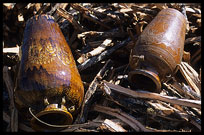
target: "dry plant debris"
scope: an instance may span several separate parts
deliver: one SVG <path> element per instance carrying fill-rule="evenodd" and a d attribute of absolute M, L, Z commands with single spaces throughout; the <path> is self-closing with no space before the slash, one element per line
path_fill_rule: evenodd
<path fill-rule="evenodd" d="M 21 56 L 21 52 L 20 48 L 23 40 L 23 33 L 26 21 L 31 17 L 37 14 L 49 14 L 53 16 L 59 25 L 72 51 L 85 88 L 85 95 L 81 110 L 78 115 L 73 124 L 61 131 L 64 132 L 139 132 L 200 132 L 201 130 L 201 4 L 197 3 L 138 3 L 43 3 L 3 3 L 3 121 L 4 119 L 3 127 L 4 131 L 11 132 L 23 131 L 24 132 L 35 132 L 30 127 L 29 122 L 18 117 L 18 113 L 15 107 L 13 95 L 14 93 L 15 81 Z M 178 70 L 176 75 L 172 77 L 166 82 L 162 84 L 162 89 L 161 93 L 156 93 L 146 92 L 142 90 L 133 90 L 130 85 L 127 79 L 129 68 L 128 64 L 130 52 L 138 37 L 159 11 L 166 8 L 174 8 L 182 12 L 186 17 L 188 24 L 186 30 L 186 38 L 184 48 L 184 54 L 182 63 L 178 66 Z"/>

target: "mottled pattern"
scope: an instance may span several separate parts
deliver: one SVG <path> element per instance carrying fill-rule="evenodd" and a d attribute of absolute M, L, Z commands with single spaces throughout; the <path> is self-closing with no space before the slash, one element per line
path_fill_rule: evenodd
<path fill-rule="evenodd" d="M 40 15 L 33 17 L 27 21 L 25 30 L 24 35 L 24 39 L 22 49 L 22 57 L 20 66 L 19 75 L 17 81 L 17 87 L 15 93 L 15 100 L 19 108 L 30 107 L 30 106 L 34 108 L 36 107 L 41 109 L 44 108 L 43 102 L 46 97 L 50 103 L 60 104 L 63 96 L 65 96 L 66 102 L 65 106 L 68 108 L 73 105 L 75 105 L 76 110 L 79 109 L 83 99 L 84 94 L 84 90 L 83 85 L 70 49 L 57 23 L 55 23 L 54 18 L 48 15 Z"/>
<path fill-rule="evenodd" d="M 38 41 L 34 40 L 33 41 L 29 48 L 28 54 L 28 61 L 33 64 L 36 65 L 49 64 L 56 59 L 62 60 L 60 61 L 65 65 L 70 65 L 71 61 L 70 55 L 62 48 L 60 46 L 57 42 L 50 37 L 47 39 L 41 39 L 39 42 L 39 43 L 35 43 Z M 28 65 L 25 70 L 27 70 L 29 67 L 29 65 Z M 36 44 L 37 44 L 39 45 L 37 46 Z"/>
<path fill-rule="evenodd" d="M 174 66 L 171 68 L 175 68 L 176 63 L 180 63 L 182 57 L 181 57 L 183 53 L 184 40 L 184 36 L 180 36 L 183 35 L 185 35 L 185 29 L 181 29 L 179 28 L 183 28 L 186 23 L 186 21 L 183 15 L 178 11 L 170 9 L 161 12 L 155 17 L 151 23 L 147 25 L 147 26 L 141 35 L 138 41 L 140 42 L 140 44 L 146 45 L 153 44 L 153 46 L 158 46 L 167 52 L 174 60 L 168 63 L 173 63 L 175 62 Z"/>
<path fill-rule="evenodd" d="M 144 30 L 141 34 L 137 41 L 137 42 L 131 53 L 130 58 L 130 66 L 132 70 L 137 69 L 144 69 L 157 73 L 159 76 L 161 81 L 165 80 L 167 75 L 172 74 L 173 74 L 176 67 L 181 62 L 183 54 L 184 44 L 185 38 L 186 20 L 184 16 L 184 15 L 177 10 L 169 8 L 167 8 L 158 13 L 158 15 L 153 19 L 151 23 L 146 26 Z M 138 59 L 138 57 L 133 57 L 136 56 L 142 56 L 140 55 L 144 55 L 144 61 Z"/>

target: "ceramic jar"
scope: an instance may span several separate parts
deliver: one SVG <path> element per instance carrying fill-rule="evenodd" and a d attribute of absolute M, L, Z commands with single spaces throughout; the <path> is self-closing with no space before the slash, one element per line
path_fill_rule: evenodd
<path fill-rule="evenodd" d="M 186 23 L 186 18 L 182 13 L 175 9 L 171 8 L 161 10 L 156 17 L 146 26 L 144 30 L 138 38 L 136 44 L 132 50 L 129 61 L 131 71 L 128 76 L 129 80 L 137 86 L 137 88 L 144 90 L 156 92 L 161 92 L 161 82 L 164 82 L 170 76 L 174 75 L 177 64 L 180 64 L 182 59 L 183 54 L 185 37 Z"/>

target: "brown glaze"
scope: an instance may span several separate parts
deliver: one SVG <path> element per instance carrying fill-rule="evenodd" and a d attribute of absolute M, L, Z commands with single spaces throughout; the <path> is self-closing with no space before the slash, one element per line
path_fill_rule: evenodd
<path fill-rule="evenodd" d="M 22 56 L 19 73 L 17 81 L 17 86 L 15 92 L 15 98 L 16 104 L 20 111 L 26 109 L 30 106 L 37 114 L 46 109 L 48 104 L 58 104 L 61 106 L 63 99 L 63 103 L 66 109 L 69 110 L 69 108 L 74 106 L 75 110 L 73 112 L 65 111 L 69 115 L 68 122 L 62 123 L 61 124 L 72 124 L 72 115 L 75 115 L 81 105 L 83 99 L 84 93 L 84 88 L 73 57 L 70 49 L 57 23 L 55 23 L 54 18 L 48 15 L 40 15 L 33 17 L 27 21 L 25 30 L 24 35 L 24 39 L 22 49 Z M 52 107 L 51 111 L 56 110 L 61 110 L 57 107 Z"/>
<path fill-rule="evenodd" d="M 181 63 L 183 53 L 185 36 L 186 22 L 184 15 L 177 10 L 170 8 L 161 10 L 156 17 L 152 21 L 150 24 L 148 24 L 137 40 L 136 44 L 131 53 L 129 62 L 132 70 L 129 74 L 129 80 L 139 87 L 145 90 L 152 91 L 160 92 L 161 88 L 161 82 L 165 81 L 169 75 L 173 75 L 175 71 L 176 65 Z"/>

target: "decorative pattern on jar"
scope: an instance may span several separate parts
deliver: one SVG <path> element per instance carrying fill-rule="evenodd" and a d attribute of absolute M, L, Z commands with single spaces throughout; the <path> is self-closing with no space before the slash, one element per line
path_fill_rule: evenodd
<path fill-rule="evenodd" d="M 54 20 L 53 16 L 42 14 L 44 15 L 37 15 L 29 19 L 26 23 L 26 27 L 24 33 L 24 39 L 22 47 L 22 55 L 19 72 L 17 80 L 17 84 L 15 90 L 15 102 L 18 109 L 21 114 L 31 121 L 32 128 L 38 131 L 55 131 L 61 129 L 56 127 L 62 125 L 72 124 L 73 118 L 78 112 L 82 102 L 84 94 L 84 88 L 71 51 L 58 25 Z M 29 115 L 31 114 L 35 116 Z"/>
<path fill-rule="evenodd" d="M 134 83 L 137 88 L 149 91 L 160 92 L 161 90 L 161 82 L 165 82 L 169 76 L 173 76 L 175 73 L 177 64 L 180 64 L 182 59 L 184 46 L 185 37 L 186 23 L 186 18 L 182 13 L 175 9 L 167 8 L 160 11 L 156 17 L 146 26 L 144 30 L 138 38 L 136 44 L 132 50 L 129 61 L 130 67 L 132 71 L 129 74 L 129 80 Z"/>

